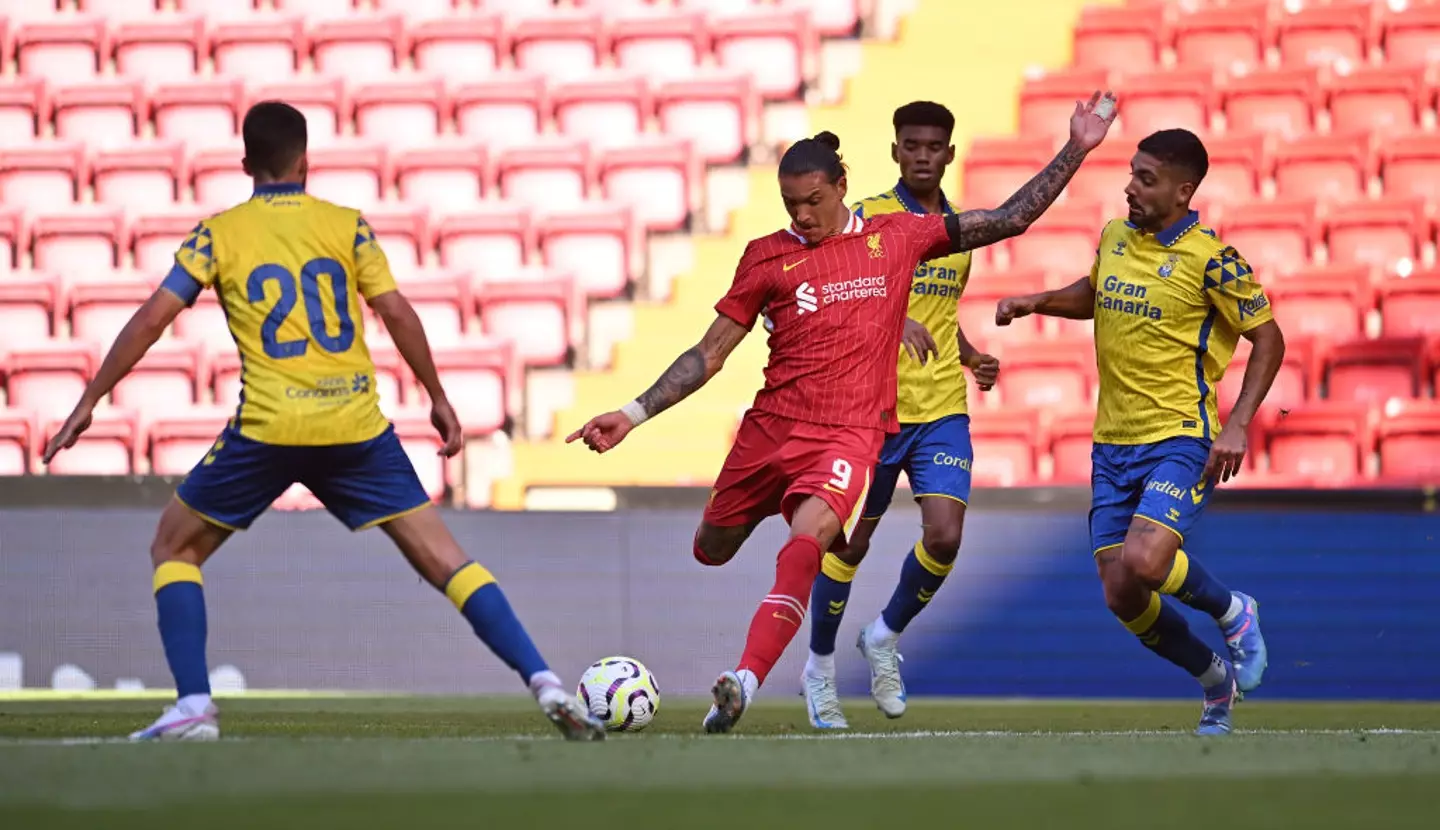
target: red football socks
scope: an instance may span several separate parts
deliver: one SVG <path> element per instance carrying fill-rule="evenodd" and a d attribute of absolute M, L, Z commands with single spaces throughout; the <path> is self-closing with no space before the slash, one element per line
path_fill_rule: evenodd
<path fill-rule="evenodd" d="M 803 624 L 812 586 L 820 568 L 822 552 L 818 539 L 810 536 L 795 536 L 781 550 L 777 558 L 776 580 L 769 594 L 761 603 L 750 625 L 744 652 L 736 670 L 751 670 L 761 684 Z"/>

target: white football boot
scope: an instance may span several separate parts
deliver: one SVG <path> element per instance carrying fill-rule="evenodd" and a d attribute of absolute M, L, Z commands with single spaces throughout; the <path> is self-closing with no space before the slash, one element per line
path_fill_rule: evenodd
<path fill-rule="evenodd" d="M 899 666 L 903 659 L 897 651 L 898 639 L 890 639 L 877 643 L 870 639 L 871 624 L 861 630 L 856 646 L 869 664 L 871 679 L 871 694 L 878 708 L 889 718 L 894 719 L 904 715 L 907 704 L 907 697 Z"/>
<path fill-rule="evenodd" d="M 546 717 L 557 727 L 566 740 L 577 741 L 602 741 L 606 735 L 603 723 L 595 717 L 590 712 L 579 700 L 559 686 L 549 685 L 539 690 L 536 696 L 539 704 Z"/>
<path fill-rule="evenodd" d="M 802 682 L 809 720 L 815 729 L 842 730 L 850 728 L 840 705 L 835 678 L 824 674 L 802 671 Z"/>
<path fill-rule="evenodd" d="M 130 741 L 213 741 L 219 739 L 218 709 L 213 703 L 197 706 L 182 699 L 174 705 L 166 708 L 161 716 L 148 728 L 129 735 Z"/>

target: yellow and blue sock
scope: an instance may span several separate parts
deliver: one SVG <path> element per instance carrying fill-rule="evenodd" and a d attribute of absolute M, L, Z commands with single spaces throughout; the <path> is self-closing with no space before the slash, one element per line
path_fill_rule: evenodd
<path fill-rule="evenodd" d="M 1122 622 L 1145 646 L 1160 656 L 1185 670 L 1208 688 L 1223 680 L 1226 673 L 1224 662 L 1215 652 L 1195 636 L 1178 609 L 1164 602 L 1160 593 L 1151 592 L 1147 609 L 1137 618 Z"/>
<path fill-rule="evenodd" d="M 826 553 L 822 560 L 820 574 L 814 581 L 810 606 L 813 610 L 811 631 L 810 650 L 815 658 L 834 654 L 838 632 L 858 566 L 845 563 L 833 553 Z"/>
<path fill-rule="evenodd" d="M 471 625 L 477 636 L 508 666 L 519 673 L 528 684 L 538 674 L 550 670 L 490 572 L 482 566 L 472 561 L 458 569 L 445 584 L 444 589 L 447 596 Z"/>
<path fill-rule="evenodd" d="M 917 543 L 905 558 L 901 571 L 899 581 L 880 618 L 889 630 L 896 633 L 903 632 L 908 623 L 928 604 L 953 568 L 953 563 L 942 564 L 927 552 L 922 541 Z"/>
<path fill-rule="evenodd" d="M 1231 615 L 1240 604 L 1228 588 L 1212 575 L 1197 561 L 1190 558 L 1183 550 L 1178 550 L 1175 556 L 1169 576 L 1159 589 L 1161 593 L 1171 595 L 1184 604 L 1209 614 L 1219 621 Z"/>
<path fill-rule="evenodd" d="M 210 687 L 206 658 L 207 620 L 201 571 L 196 565 L 178 561 L 167 561 L 157 567 L 153 576 L 154 595 L 158 614 L 158 625 L 167 661 L 176 684 L 177 696 L 183 698 L 192 695 L 210 695 Z"/>

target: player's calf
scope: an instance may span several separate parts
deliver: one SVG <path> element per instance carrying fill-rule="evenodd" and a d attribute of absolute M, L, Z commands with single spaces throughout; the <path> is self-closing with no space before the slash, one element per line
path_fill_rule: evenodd
<path fill-rule="evenodd" d="M 870 540 L 879 519 L 861 519 L 843 551 L 826 553 L 822 559 L 820 573 L 816 578 L 811 593 L 811 607 L 817 609 L 811 620 L 810 654 L 804 674 L 808 677 L 835 678 L 834 652 L 839 628 L 845 613 L 856 571 L 870 549 Z M 838 697 L 835 706 L 838 713 Z"/>

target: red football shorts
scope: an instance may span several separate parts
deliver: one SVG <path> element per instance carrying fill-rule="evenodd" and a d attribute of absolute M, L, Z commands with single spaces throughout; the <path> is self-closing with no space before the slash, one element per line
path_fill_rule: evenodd
<path fill-rule="evenodd" d="M 733 446 L 717 478 L 703 518 L 710 525 L 724 527 L 746 525 L 780 513 L 788 523 L 795 509 L 810 495 L 823 499 L 842 523 L 842 533 L 832 548 L 842 546 L 860 517 L 884 435 L 880 430 L 820 425 L 788 419 L 751 408 L 743 418 Z"/>

